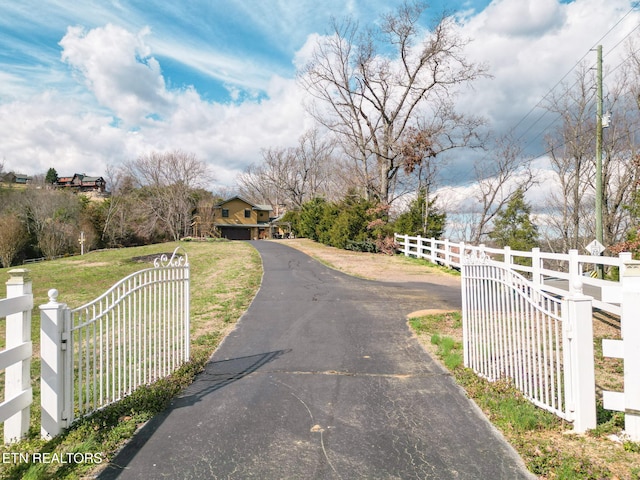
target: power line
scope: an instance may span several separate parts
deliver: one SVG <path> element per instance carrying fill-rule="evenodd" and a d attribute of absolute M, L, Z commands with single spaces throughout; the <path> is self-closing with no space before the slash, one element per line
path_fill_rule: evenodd
<path fill-rule="evenodd" d="M 555 85 L 545 93 L 541 99 L 525 115 L 509 132 L 512 133 L 539 107 L 540 107 L 547 98 L 580 64 L 593 50 L 596 47 L 621 23 L 637 8 L 638 2 L 633 4 L 631 9 L 621 18 L 603 35 L 597 40 L 594 44 L 565 74 L 561 79 L 557 81 Z M 517 139 L 519 141 L 549 112 L 545 111 L 542 115 L 521 134 Z M 611 51 L 616 48 L 633 33 L 636 29 L 640 28 L 640 25 L 638 25 L 613 47 Z M 538 136 L 539 136 L 545 131 L 544 128 Z M 555 123 L 556 119 L 551 124 Z"/>
<path fill-rule="evenodd" d="M 575 63 L 541 98 L 509 131 L 509 135 L 513 134 L 517 128 L 525 122 L 543 103 L 584 60 L 608 36 L 630 15 L 640 7 L 640 2 L 634 2 L 629 10 L 586 51 L 582 57 L 578 59 Z M 523 150 L 537 140 L 555 124 L 562 117 L 558 116 L 551 121 L 523 146 Z M 540 122 L 550 113 L 550 110 L 546 110 L 518 136 L 516 141 L 520 141 L 524 137 Z M 607 56 L 616 49 L 636 31 L 640 28 L 640 23 L 629 32 L 610 49 L 608 51 Z M 538 155 L 532 155 L 530 159 L 532 161 L 542 158 L 550 154 L 553 149 L 549 149 L 543 153 Z M 623 65 L 632 55 L 640 50 L 638 49 L 627 57 L 610 71 L 607 75 L 612 73 Z M 462 187 L 470 186 L 475 180 L 458 184 Z M 554 146 L 554 148 L 561 148 L 566 144 L 563 142 Z M 578 78 L 569 89 L 573 88 L 579 80 Z M 489 154 L 483 157 L 487 158 Z"/>

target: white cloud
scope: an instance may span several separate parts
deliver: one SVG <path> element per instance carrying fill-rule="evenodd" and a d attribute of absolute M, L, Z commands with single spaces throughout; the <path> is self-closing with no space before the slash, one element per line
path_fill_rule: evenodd
<path fill-rule="evenodd" d="M 482 16 L 486 17 L 484 25 L 488 32 L 516 37 L 523 37 L 539 36 L 558 28 L 566 21 L 566 12 L 556 0 L 495 0 L 487 8 Z"/>
<path fill-rule="evenodd" d="M 0 150 L 0 157 L 6 160 L 5 168 L 28 173 L 44 173 L 50 167 L 67 170 L 80 173 L 87 172 L 102 160 L 118 155 L 123 146 L 120 132 L 111 126 L 109 117 L 89 112 L 84 112 L 81 104 L 68 98 L 61 98 L 53 92 L 47 92 L 32 98 L 27 102 L 16 102 L 0 105 L 0 130 L 11 133 L 4 138 Z"/>
<path fill-rule="evenodd" d="M 152 24 L 153 30 L 144 27 L 142 11 L 115 8 L 107 12 L 104 6 L 94 11 L 108 14 L 103 21 L 87 7 L 81 13 L 94 28 L 65 27 L 78 21 L 68 22 L 58 29 L 62 53 L 54 70 L 39 66 L 40 76 L 31 85 L 14 69 L 0 76 L 4 85 L 0 102 L 0 126 L 3 132 L 0 154 L 7 168 L 31 174 L 45 172 L 51 165 L 61 173 L 105 174 L 106 166 L 152 151 L 178 148 L 192 152 L 211 164 L 219 183 L 233 185 L 236 174 L 250 163 L 261 161 L 260 148 L 293 145 L 310 124 L 302 106 L 305 95 L 280 67 L 269 68 L 265 51 L 251 55 L 234 54 L 233 45 L 216 45 L 210 38 L 198 39 L 206 19 L 198 19 L 196 32 L 173 29 L 171 24 Z M 486 10 L 471 16 L 467 11 L 460 27 L 461 34 L 474 40 L 466 51 L 471 60 L 488 63 L 494 79 L 476 82 L 474 91 L 460 95 L 460 103 L 468 112 L 488 117 L 497 131 L 505 131 L 514 126 L 571 67 L 630 9 L 629 0 L 575 0 L 567 4 L 552 0 L 495 0 Z M 295 31 L 283 36 L 279 54 L 289 54 L 294 67 L 304 65 L 321 34 L 326 32 L 311 27 L 321 8 L 306 2 L 301 6 L 273 10 L 287 12 L 274 24 L 274 13 L 260 6 L 252 14 L 256 29 L 269 40 L 265 50 L 276 44 L 293 18 L 298 20 Z M 217 84 L 221 79 L 231 94 L 232 102 L 224 104 L 207 101 L 196 88 L 170 88 L 163 74 L 162 59 L 174 60 L 200 72 Z M 638 24 L 640 14 L 634 12 L 605 41 L 605 54 Z M 334 3 L 331 11 L 338 17 L 345 13 L 363 14 L 363 3 L 351 1 L 347 9 Z M 361 20 L 363 27 L 388 6 L 386 2 L 376 2 Z M 75 9 L 60 9 L 54 19 L 62 23 Z M 461 156 L 451 164 L 456 170 L 467 161 Z M 51 22 L 44 17 L 35 19 L 43 29 Z M 179 8 L 179 4 L 162 4 L 163 11 Z M 233 8 L 241 12 L 246 4 L 236 1 Z M 463 181 L 469 178 L 451 174 L 452 178 Z M 607 56 L 605 61 L 614 63 L 614 56 Z M 47 79 L 45 70 L 55 72 Z M 258 91 L 266 93 L 252 97 Z"/>
<path fill-rule="evenodd" d="M 81 74 L 87 86 L 101 105 L 107 107 L 119 118 L 134 125 L 144 121 L 147 116 L 152 115 L 165 114 L 170 101 L 158 63 L 151 55 L 150 49 L 144 42 L 144 38 L 150 31 L 146 29 L 135 35 L 120 27 L 108 23 L 105 27 L 93 29 L 87 32 L 81 27 L 69 27 L 66 34 L 59 44 L 63 47 L 62 59 Z"/>

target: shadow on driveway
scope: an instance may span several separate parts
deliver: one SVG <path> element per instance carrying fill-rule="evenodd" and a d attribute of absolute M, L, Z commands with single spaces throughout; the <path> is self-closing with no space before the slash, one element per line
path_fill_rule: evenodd
<path fill-rule="evenodd" d="M 96 477 L 103 480 L 117 479 L 124 469 L 162 424 L 173 410 L 192 406 L 202 401 L 204 397 L 253 373 L 265 365 L 292 351 L 290 350 L 279 350 L 260 354 L 245 356 L 227 360 L 209 362 L 191 385 L 171 403 L 170 407 L 150 420 L 139 430 L 131 441 L 116 455 L 105 469 Z"/>

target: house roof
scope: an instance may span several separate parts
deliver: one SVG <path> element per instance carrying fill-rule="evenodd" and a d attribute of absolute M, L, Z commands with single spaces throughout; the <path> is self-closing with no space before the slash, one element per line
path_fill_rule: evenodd
<path fill-rule="evenodd" d="M 0 179 L 4 180 L 5 181 L 15 181 L 22 180 L 27 181 L 32 180 L 32 177 L 28 175 L 24 174 L 16 173 L 12 172 L 8 172 L 3 175 L 0 174 Z"/>
<path fill-rule="evenodd" d="M 104 181 L 103 177 L 99 176 L 88 176 L 85 174 L 79 174 L 77 173 L 72 176 L 64 176 L 58 177 L 57 183 L 69 183 L 75 180 L 76 178 L 80 180 L 81 183 L 93 183 L 99 181 Z"/>
<path fill-rule="evenodd" d="M 253 209 L 258 210 L 271 211 L 273 210 L 271 206 L 266 204 L 255 204 L 251 202 L 240 196 L 234 196 L 214 206 L 217 207 L 221 207 L 227 203 L 237 199 L 251 206 Z"/>

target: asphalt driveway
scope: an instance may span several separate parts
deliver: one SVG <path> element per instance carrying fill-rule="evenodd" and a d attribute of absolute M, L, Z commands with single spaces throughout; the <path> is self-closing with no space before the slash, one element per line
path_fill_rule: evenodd
<path fill-rule="evenodd" d="M 518 456 L 489 423 L 448 374 L 435 363 L 413 337 L 405 322 L 407 313 L 426 308 L 460 308 L 460 289 L 423 283 L 407 284 L 375 282 L 351 277 L 328 268 L 295 249 L 273 242 L 252 242 L 263 258 L 264 276 L 261 289 L 235 330 L 225 339 L 202 374 L 165 412 L 148 423 L 101 474 L 100 479 L 429 479 L 507 479 L 530 478 Z"/>

